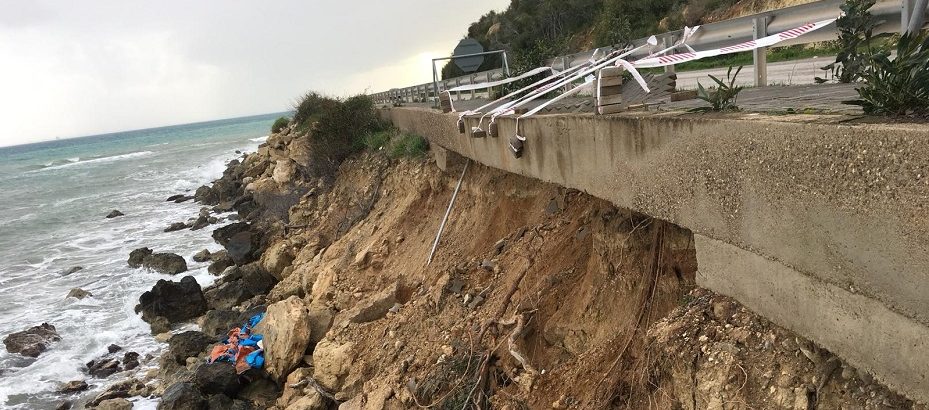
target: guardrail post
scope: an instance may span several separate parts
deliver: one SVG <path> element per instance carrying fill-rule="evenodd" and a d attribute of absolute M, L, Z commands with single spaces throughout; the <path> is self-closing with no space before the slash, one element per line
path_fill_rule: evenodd
<path fill-rule="evenodd" d="M 476 76 L 475 74 L 471 74 L 469 77 L 469 81 L 472 86 L 475 82 Z M 476 94 L 476 90 L 472 88 L 470 95 L 470 99 L 472 100 L 475 99 Z"/>
<path fill-rule="evenodd" d="M 753 57 L 755 77 L 755 87 L 762 87 L 767 86 L 767 63 L 766 58 L 767 46 L 753 50 Z M 767 36 L 767 30 L 768 16 L 761 16 L 754 19 L 753 24 L 753 39 L 756 40 Z"/>

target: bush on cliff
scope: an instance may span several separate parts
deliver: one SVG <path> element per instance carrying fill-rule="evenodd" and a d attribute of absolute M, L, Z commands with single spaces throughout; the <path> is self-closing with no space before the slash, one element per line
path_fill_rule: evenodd
<path fill-rule="evenodd" d="M 420 158 L 424 156 L 429 148 L 428 141 L 422 137 L 414 134 L 402 133 L 397 128 L 389 128 L 380 131 L 369 133 L 362 138 L 362 143 L 365 149 L 370 152 L 377 152 L 383 149 L 387 155 L 392 158 Z"/>
<path fill-rule="evenodd" d="M 276 119 L 271 128 L 271 132 L 276 134 L 282 131 L 288 126 L 290 122 L 290 118 L 286 117 L 280 117 Z"/>
<path fill-rule="evenodd" d="M 302 97 L 295 106 L 294 122 L 298 131 L 309 134 L 308 142 L 312 158 L 311 172 L 318 175 L 332 173 L 343 160 L 352 154 L 361 151 L 365 146 L 364 140 L 367 135 L 380 131 L 385 128 L 377 116 L 374 103 L 368 96 L 360 95 L 344 99 L 326 97 L 314 92 L 309 92 Z"/>

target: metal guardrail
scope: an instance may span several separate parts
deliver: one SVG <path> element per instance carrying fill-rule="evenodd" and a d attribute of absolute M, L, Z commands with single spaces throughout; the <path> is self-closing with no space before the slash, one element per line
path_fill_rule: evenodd
<path fill-rule="evenodd" d="M 703 25 L 687 43 L 695 49 L 711 49 L 755 39 L 779 33 L 807 23 L 825 20 L 839 16 L 841 12 L 840 6 L 845 0 L 823 0 Z M 880 0 L 869 10 L 877 22 L 875 33 L 898 33 L 905 30 L 918 0 Z M 436 96 L 432 82 L 418 85 L 381 92 L 369 95 L 378 103 L 405 102 L 433 102 Z M 496 69 L 440 81 L 437 88 L 439 93 L 463 85 L 474 84 L 504 79 L 503 69 Z M 838 33 L 835 24 L 778 45 L 778 47 L 836 40 Z M 562 70 L 587 62 L 596 50 L 611 51 L 612 47 L 603 48 L 557 57 L 547 62 L 555 69 Z M 761 47 L 753 52 L 753 60 L 756 86 L 767 86 L 767 72 L 766 49 Z M 657 35 L 659 47 L 668 47 L 681 38 L 682 29 Z M 472 90 L 454 93 L 453 99 L 471 99 L 486 95 L 489 91 Z M 638 53 L 632 54 L 630 58 L 642 57 L 650 52 L 644 49 Z M 645 44 L 647 37 L 630 42 L 634 46 Z M 668 66 L 665 70 L 673 71 L 675 66 Z"/>

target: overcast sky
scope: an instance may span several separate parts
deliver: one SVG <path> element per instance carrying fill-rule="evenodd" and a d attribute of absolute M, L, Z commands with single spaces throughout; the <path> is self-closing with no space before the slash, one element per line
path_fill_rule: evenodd
<path fill-rule="evenodd" d="M 490 10 L 503 10 L 510 0 L 369 0 L 256 2 L 243 0 L 75 1 L 0 0 L 0 146 L 135 129 L 288 110 L 295 97 L 310 89 L 340 96 L 431 81 L 430 58 L 448 55 L 473 21 Z"/>

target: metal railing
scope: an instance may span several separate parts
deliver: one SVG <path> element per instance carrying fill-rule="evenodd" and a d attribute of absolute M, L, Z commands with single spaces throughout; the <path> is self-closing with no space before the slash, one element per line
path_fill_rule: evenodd
<path fill-rule="evenodd" d="M 823 0 L 702 25 L 695 35 L 686 43 L 697 50 L 722 47 L 779 33 L 807 23 L 825 20 L 839 16 L 841 12 L 840 6 L 845 0 Z M 501 68 L 439 81 L 436 88 L 432 83 L 428 83 L 376 93 L 370 95 L 377 103 L 406 102 L 435 102 L 436 94 L 463 85 L 476 84 L 504 79 L 505 75 Z M 919 0 L 880 0 L 869 10 L 877 22 L 875 33 L 898 33 L 905 31 Z M 596 51 L 611 51 L 613 47 L 603 47 L 578 53 L 557 57 L 547 62 L 555 69 L 562 70 L 587 62 Z M 834 24 L 795 39 L 783 42 L 777 47 L 823 42 L 837 39 L 837 30 Z M 767 74 L 766 47 L 753 51 L 754 80 L 755 86 L 767 86 Z M 681 38 L 682 29 L 656 35 L 660 47 L 668 47 Z M 490 91 L 471 90 L 462 92 L 453 92 L 452 98 L 457 100 L 487 97 Z M 646 48 L 632 55 L 628 58 L 642 57 L 651 51 Z M 634 46 L 645 44 L 647 37 L 630 42 Z M 674 66 L 667 66 L 666 71 L 674 71 Z"/>

